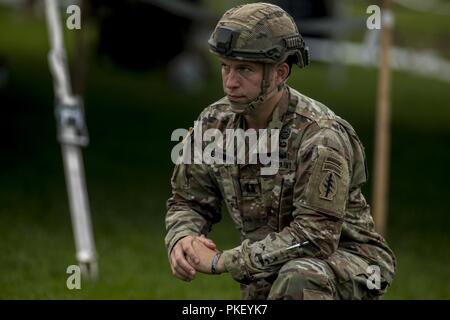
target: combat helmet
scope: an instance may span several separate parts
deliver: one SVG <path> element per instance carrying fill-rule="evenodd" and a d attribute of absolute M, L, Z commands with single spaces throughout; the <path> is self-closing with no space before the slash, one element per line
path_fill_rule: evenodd
<path fill-rule="evenodd" d="M 252 3 L 235 7 L 227 11 L 219 21 L 208 42 L 211 52 L 221 57 L 232 59 L 260 62 L 264 63 L 264 72 L 260 95 L 253 101 L 246 105 L 234 106 L 234 111 L 238 113 L 247 113 L 254 110 L 266 100 L 275 94 L 281 87 L 268 92 L 269 86 L 268 75 L 270 67 L 278 63 L 284 62 L 288 59 L 302 68 L 309 64 L 309 52 L 292 17 L 280 7 L 267 3 Z"/>

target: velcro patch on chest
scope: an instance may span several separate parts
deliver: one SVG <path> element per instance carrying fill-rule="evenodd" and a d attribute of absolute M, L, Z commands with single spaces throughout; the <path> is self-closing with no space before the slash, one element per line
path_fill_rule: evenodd
<path fill-rule="evenodd" d="M 241 191 L 242 197 L 260 197 L 261 195 L 261 188 L 260 183 L 258 179 L 240 179 Z"/>

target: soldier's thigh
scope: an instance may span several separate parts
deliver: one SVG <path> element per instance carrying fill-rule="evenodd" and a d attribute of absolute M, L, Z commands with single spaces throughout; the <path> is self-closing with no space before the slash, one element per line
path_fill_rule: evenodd
<path fill-rule="evenodd" d="M 340 250 L 338 250 L 325 261 L 333 271 L 335 275 L 335 286 L 337 295 L 339 299 L 344 299 L 348 300 L 353 299 L 361 300 L 362 299 L 378 299 L 380 296 L 380 291 L 368 284 L 371 274 L 368 273 L 369 264 L 360 257 L 348 252 Z"/>
<path fill-rule="evenodd" d="M 288 262 L 281 268 L 278 276 L 273 284 L 267 299 L 344 299 L 348 300 L 353 299 L 375 299 L 379 298 L 378 291 L 369 289 L 367 282 L 370 275 L 367 272 L 368 263 L 359 257 L 345 251 L 337 250 L 335 253 L 325 260 L 313 258 L 302 258 L 293 260 Z"/>
<path fill-rule="evenodd" d="M 271 282 L 270 279 L 262 279 L 251 283 L 247 285 L 241 284 L 241 298 L 245 300 L 266 300 L 272 285 L 274 278 Z"/>
<path fill-rule="evenodd" d="M 280 270 L 277 278 L 274 282 L 268 295 L 268 299 L 283 299 L 306 300 L 327 300 L 336 299 L 337 295 L 335 285 L 335 276 L 333 271 L 324 260 L 313 258 L 299 258 L 285 263 Z"/>

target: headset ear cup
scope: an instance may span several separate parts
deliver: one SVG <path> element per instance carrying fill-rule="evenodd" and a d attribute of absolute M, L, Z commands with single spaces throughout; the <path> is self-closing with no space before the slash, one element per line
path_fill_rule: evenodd
<path fill-rule="evenodd" d="M 304 63 L 303 57 L 301 52 L 299 51 L 297 51 L 295 55 L 296 57 L 296 61 L 297 59 L 296 63 L 299 68 L 303 68 L 305 66 Z"/>
<path fill-rule="evenodd" d="M 301 49 L 302 53 L 303 67 L 305 67 L 310 64 L 310 57 L 309 48 L 307 47 L 305 47 Z"/>
<path fill-rule="evenodd" d="M 307 47 L 305 47 L 300 49 L 296 52 L 297 60 L 297 65 L 301 68 L 303 68 L 309 65 L 310 61 L 309 48 Z"/>

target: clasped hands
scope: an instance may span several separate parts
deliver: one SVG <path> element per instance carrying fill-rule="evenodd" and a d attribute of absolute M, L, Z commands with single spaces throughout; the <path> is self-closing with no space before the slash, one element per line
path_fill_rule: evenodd
<path fill-rule="evenodd" d="M 170 262 L 172 273 L 175 277 L 188 282 L 193 280 L 197 272 L 211 274 L 211 266 L 213 258 L 218 252 L 216 250 L 216 246 L 214 242 L 203 235 L 199 236 L 187 236 L 179 240 L 173 248 L 170 257 Z M 222 257 L 220 257 L 217 263 L 216 272 L 221 273 L 225 272 L 225 269 Z"/>

